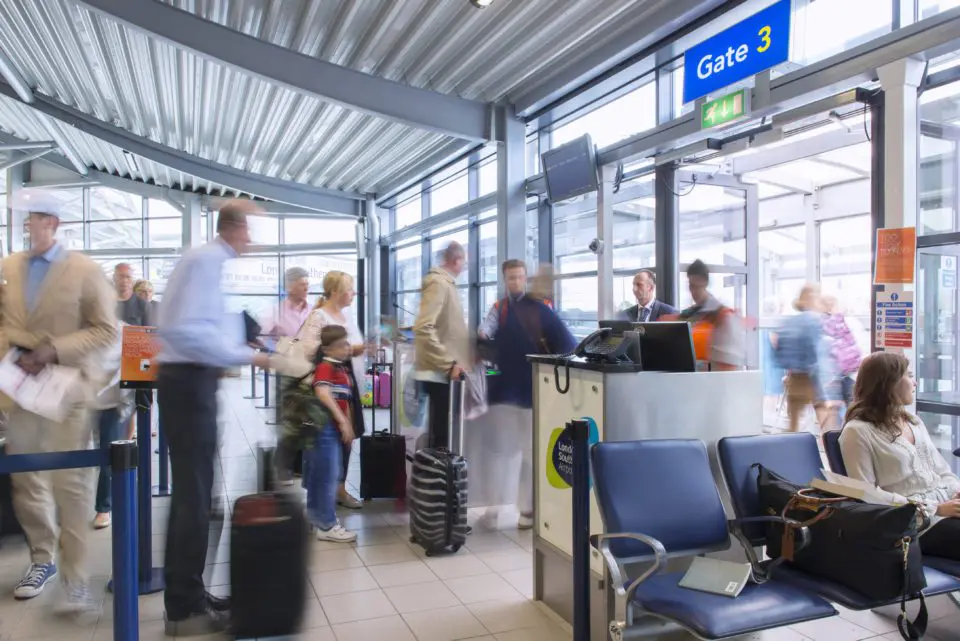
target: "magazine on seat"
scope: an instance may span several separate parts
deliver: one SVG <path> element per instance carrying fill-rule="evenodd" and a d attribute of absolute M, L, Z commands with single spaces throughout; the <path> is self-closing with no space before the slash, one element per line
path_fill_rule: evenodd
<path fill-rule="evenodd" d="M 823 469 L 821 471 L 826 480 L 817 478 L 810 481 L 810 487 L 829 493 L 862 501 L 867 503 L 897 507 L 905 503 L 892 501 L 889 497 L 880 492 L 878 488 L 866 482 Z"/>
<path fill-rule="evenodd" d="M 734 598 L 740 594 L 749 580 L 751 573 L 751 565 L 747 563 L 739 563 L 706 557 L 696 557 L 678 585 L 684 588 Z"/>

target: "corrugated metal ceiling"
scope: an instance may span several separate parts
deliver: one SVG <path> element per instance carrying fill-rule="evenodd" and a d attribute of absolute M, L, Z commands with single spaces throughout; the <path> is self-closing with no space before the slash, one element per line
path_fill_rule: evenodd
<path fill-rule="evenodd" d="M 0 0 L 0 46 L 27 83 L 37 91 L 138 135 L 189 154 L 265 176 L 344 191 L 374 193 L 428 160 L 461 147 L 462 141 L 354 111 L 307 96 L 174 47 L 65 0 Z M 169 4 L 242 32 L 334 63 L 431 90 L 486 101 L 499 100 L 526 87 L 573 56 L 585 55 L 605 31 L 637 24 L 669 0 L 500 0 L 487 10 L 477 10 L 466 0 L 168 0 Z M 65 126 L 60 127 L 85 162 L 122 176 L 131 173 L 119 149 Z M 12 100 L 0 100 L 0 127 L 36 141 L 48 137 L 29 118 L 42 117 Z M 140 178 L 160 184 L 216 191 L 220 188 L 140 158 Z"/>

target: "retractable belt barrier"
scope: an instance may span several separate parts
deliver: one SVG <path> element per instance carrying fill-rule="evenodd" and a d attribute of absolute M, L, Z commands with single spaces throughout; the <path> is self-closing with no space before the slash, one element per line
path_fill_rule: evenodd
<path fill-rule="evenodd" d="M 568 422 L 572 435 L 572 549 L 573 571 L 573 641 L 590 641 L 590 561 L 591 555 L 590 540 L 590 509 L 589 425 L 586 420 L 578 419 Z"/>
<path fill-rule="evenodd" d="M 136 441 L 117 441 L 111 443 L 109 454 L 105 456 L 101 450 L 83 450 L 49 453 L 0 455 L 0 474 L 8 474 L 91 467 L 110 466 L 112 470 L 113 515 L 112 532 L 113 593 L 114 612 L 113 637 L 115 641 L 139 641 L 137 570 L 138 547 L 137 534 L 137 507 L 136 492 L 138 460 L 138 447 Z"/>
<path fill-rule="evenodd" d="M 261 396 L 257 394 L 256 387 L 256 382 L 257 378 L 256 373 L 256 368 L 252 363 L 250 366 L 250 372 L 251 390 L 250 395 L 242 397 L 245 399 L 252 400 L 257 400 L 261 398 Z"/>

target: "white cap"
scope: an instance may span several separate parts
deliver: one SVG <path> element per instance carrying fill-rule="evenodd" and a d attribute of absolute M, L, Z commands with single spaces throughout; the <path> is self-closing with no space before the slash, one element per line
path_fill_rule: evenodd
<path fill-rule="evenodd" d="M 11 208 L 15 210 L 48 215 L 60 218 L 63 203 L 55 196 L 43 190 L 35 189 L 26 189 L 18 192 L 11 203 Z"/>

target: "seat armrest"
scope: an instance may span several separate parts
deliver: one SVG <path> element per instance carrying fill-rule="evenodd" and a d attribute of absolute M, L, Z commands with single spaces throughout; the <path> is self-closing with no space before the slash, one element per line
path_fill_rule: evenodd
<path fill-rule="evenodd" d="M 797 521 L 780 516 L 770 515 L 743 517 L 728 520 L 728 528 L 730 532 L 738 541 L 744 549 L 752 568 L 752 578 L 754 582 L 759 584 L 768 581 L 773 570 L 785 560 L 781 557 L 767 561 L 761 561 L 757 556 L 752 543 L 743 532 L 742 525 L 754 523 L 771 523 L 792 524 L 796 527 L 797 537 L 794 546 L 794 552 L 800 551 L 810 544 L 812 535 L 808 527 L 799 525 Z"/>
<path fill-rule="evenodd" d="M 653 537 L 637 533 L 611 533 L 607 534 L 591 535 L 590 540 L 592 546 L 600 552 L 609 570 L 617 595 L 625 598 L 629 604 L 638 586 L 649 577 L 666 569 L 668 559 L 666 550 L 662 543 Z M 628 539 L 637 541 L 645 544 L 653 551 L 654 557 L 653 565 L 645 571 L 625 588 L 622 566 L 610 548 L 610 542 L 618 539 Z"/>

